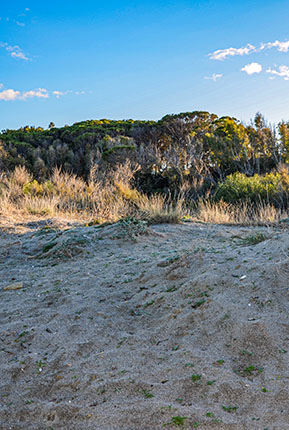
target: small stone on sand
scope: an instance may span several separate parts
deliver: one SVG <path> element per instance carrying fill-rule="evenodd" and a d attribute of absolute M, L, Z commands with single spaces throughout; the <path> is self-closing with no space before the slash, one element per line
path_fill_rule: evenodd
<path fill-rule="evenodd" d="M 17 290 L 22 289 L 24 285 L 23 286 L 23 282 L 19 282 L 15 283 L 8 285 L 2 289 L 5 291 L 12 290 Z"/>

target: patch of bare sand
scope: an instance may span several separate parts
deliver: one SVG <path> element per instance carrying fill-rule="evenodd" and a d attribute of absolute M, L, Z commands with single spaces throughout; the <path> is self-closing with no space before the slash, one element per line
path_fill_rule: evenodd
<path fill-rule="evenodd" d="M 118 224 L 104 227 L 80 227 L 64 230 L 53 224 L 23 225 L 21 230 L 2 229 L 0 255 L 1 334 L 0 339 L 1 393 L 0 420 L 2 430 L 83 429 L 196 429 L 289 429 L 289 343 L 288 266 L 289 238 L 286 230 L 193 224 L 155 226 Z M 4 290 L 5 286 L 21 281 L 25 287 L 18 290 Z M 254 245 L 256 237 L 266 239 Z"/>

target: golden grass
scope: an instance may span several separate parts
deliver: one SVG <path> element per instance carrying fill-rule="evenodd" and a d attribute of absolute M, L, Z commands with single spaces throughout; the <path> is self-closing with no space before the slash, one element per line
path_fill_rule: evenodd
<path fill-rule="evenodd" d="M 148 196 L 130 187 L 128 183 L 118 182 L 116 185 L 119 192 L 124 199 L 134 206 L 135 211 L 140 218 L 145 219 L 151 224 L 168 223 L 179 223 L 184 215 L 184 202 L 182 197 L 180 196 L 173 200 L 164 196 L 159 194 L 155 194 L 151 196 Z"/>
<path fill-rule="evenodd" d="M 58 213 L 59 198 L 55 196 L 49 197 L 40 197 L 36 198 L 31 196 L 25 196 L 21 202 L 22 207 L 25 214 L 29 215 L 29 214 L 33 215 L 46 216 L 56 216 Z"/>
<path fill-rule="evenodd" d="M 88 184 L 82 179 L 72 174 L 66 173 L 61 173 L 57 168 L 50 179 L 42 184 L 32 180 L 31 176 L 27 173 L 23 167 L 18 167 L 9 175 L 2 174 L 0 178 L 0 215 L 8 217 L 14 215 L 29 214 L 43 216 L 62 216 L 82 220 L 89 220 L 96 218 L 113 221 L 119 219 L 123 214 L 126 204 L 121 197 L 117 195 L 114 184 L 108 181 L 103 183 L 91 180 Z"/>
<path fill-rule="evenodd" d="M 87 223 L 100 223 L 108 221 L 113 222 L 128 216 L 133 216 L 147 220 L 152 223 L 171 222 L 179 222 L 183 214 L 182 208 L 183 202 L 179 199 L 176 203 L 159 195 L 149 197 L 131 187 L 130 183 L 137 169 L 128 163 L 119 166 L 101 179 L 101 175 L 93 169 L 87 183 L 82 179 L 73 174 L 63 173 L 57 168 L 49 180 L 40 184 L 29 175 L 23 167 L 18 167 L 9 175 L 0 175 L 0 215 L 8 217 L 14 216 L 19 217 L 32 215 L 42 217 L 48 216 L 75 219 Z"/>
<path fill-rule="evenodd" d="M 186 200 L 181 193 L 175 199 L 158 194 L 148 196 L 131 187 L 131 182 L 139 166 L 133 167 L 128 163 L 116 167 L 115 169 L 104 176 L 94 166 L 87 182 L 73 174 L 63 173 L 57 168 L 49 180 L 41 184 L 34 180 L 24 167 L 17 167 L 10 175 L 0 174 L 0 216 L 12 219 L 19 219 L 33 217 L 45 218 L 50 217 L 60 217 L 68 220 L 72 219 L 85 223 L 115 222 L 122 218 L 130 216 L 145 220 L 152 224 L 165 223 L 179 223 L 185 215 L 190 215 L 191 220 L 220 224 L 259 225 L 277 224 L 282 218 L 289 218 L 287 213 L 270 205 L 261 203 L 256 207 L 245 203 L 237 205 L 230 204 L 223 201 L 215 202 L 208 199 L 200 200 L 194 212 L 186 209 Z"/>
<path fill-rule="evenodd" d="M 166 198 L 158 194 L 148 197 L 147 195 L 141 194 L 139 199 L 137 203 L 139 211 L 143 214 L 143 218 L 148 219 L 149 222 L 153 224 L 166 223 L 179 223 L 185 214 L 184 207 L 184 203 L 183 198 L 179 197 L 174 201 L 170 198 Z"/>
<path fill-rule="evenodd" d="M 192 214 L 193 219 L 200 221 L 209 223 L 222 224 L 254 225 L 267 225 L 278 224 L 280 220 L 288 217 L 288 213 L 269 204 L 261 203 L 255 207 L 246 203 L 235 205 L 227 203 L 223 201 L 213 202 L 209 200 L 200 200 L 197 209 Z"/>

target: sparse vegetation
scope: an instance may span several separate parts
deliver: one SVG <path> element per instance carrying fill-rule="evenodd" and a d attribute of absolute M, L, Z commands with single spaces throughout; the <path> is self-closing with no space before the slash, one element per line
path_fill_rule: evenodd
<path fill-rule="evenodd" d="M 148 399 L 149 398 L 153 398 L 154 396 L 155 395 L 150 392 L 144 389 L 142 390 L 144 397 Z"/>
<path fill-rule="evenodd" d="M 227 406 L 223 405 L 222 407 L 224 411 L 229 412 L 227 413 L 232 413 L 237 411 L 238 407 L 237 406 L 233 406 L 229 405 Z"/>
<path fill-rule="evenodd" d="M 242 239 L 242 243 L 245 245 L 257 245 L 257 244 L 262 242 L 268 239 L 268 238 L 265 234 L 261 233 L 256 233 L 256 234 L 245 237 L 247 238 Z"/>
<path fill-rule="evenodd" d="M 42 426 L 44 408 L 47 415 L 62 414 L 63 425 L 69 427 L 72 418 L 78 426 L 87 425 L 88 415 L 101 427 L 143 427 L 144 422 L 151 427 L 172 429 L 217 427 L 222 425 L 250 426 L 259 416 L 260 407 L 277 412 L 260 416 L 259 424 L 264 428 L 274 420 L 280 428 L 286 428 L 286 414 L 280 414 L 280 399 L 273 396 L 282 389 L 282 398 L 287 399 L 286 376 L 288 372 L 288 337 L 284 328 L 289 324 L 286 300 L 288 281 L 280 276 L 280 271 L 288 268 L 288 234 L 285 228 L 262 228 L 192 225 L 150 227 L 148 221 L 139 216 L 134 202 L 131 214 L 115 222 L 83 224 L 75 226 L 71 223 L 57 224 L 58 220 L 39 220 L 15 226 L 16 234 L 3 230 L 1 253 L 1 297 L 3 304 L 3 332 L 0 358 L 3 369 L 3 396 L 2 421 L 13 427 L 15 418 L 10 410 L 21 411 L 16 419 L 23 427 Z M 259 246 L 244 246 L 242 240 L 261 233 L 268 239 Z M 35 414 L 35 404 L 41 394 L 43 409 Z M 138 194 L 132 191 L 131 198 L 137 202 Z M 29 391 L 22 378 L 29 378 Z"/>
<path fill-rule="evenodd" d="M 193 382 L 197 382 L 201 380 L 202 376 L 198 374 L 193 374 L 192 376 L 192 380 Z"/>

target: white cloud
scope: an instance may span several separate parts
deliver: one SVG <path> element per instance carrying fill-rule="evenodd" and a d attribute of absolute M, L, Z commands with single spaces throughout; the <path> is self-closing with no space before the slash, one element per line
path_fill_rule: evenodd
<path fill-rule="evenodd" d="M 80 94 L 85 94 L 85 91 L 68 91 L 62 92 L 64 91 L 55 90 L 51 92 L 44 88 L 39 88 L 32 90 L 22 92 L 17 90 L 11 89 L 4 89 L 4 85 L 0 82 L 0 90 L 2 89 L 4 90 L 0 91 L 0 100 L 10 101 L 13 100 L 23 100 L 25 101 L 32 98 L 44 99 L 48 99 L 52 95 L 56 96 L 57 100 L 61 96 L 65 95 L 69 93 Z"/>
<path fill-rule="evenodd" d="M 17 58 L 28 61 L 30 59 L 25 55 L 23 51 L 18 45 L 12 46 L 5 42 L 0 42 L 0 48 L 2 48 L 9 52 L 10 56 L 14 58 Z"/>
<path fill-rule="evenodd" d="M 53 92 L 52 90 L 52 94 L 56 96 L 56 98 L 60 98 L 62 96 L 69 94 L 81 95 L 85 95 L 87 93 L 84 91 L 76 91 L 68 90 L 63 92 L 63 91 L 54 90 Z"/>
<path fill-rule="evenodd" d="M 16 20 L 16 25 L 23 27 L 25 26 L 25 24 L 21 22 L 17 21 Z"/>
<path fill-rule="evenodd" d="M 204 77 L 204 79 L 209 80 L 213 80 L 214 82 L 218 81 L 216 80 L 220 78 L 224 75 L 220 74 L 214 74 L 216 73 L 212 74 L 212 76 L 208 77 Z"/>
<path fill-rule="evenodd" d="M 251 54 L 251 53 L 256 51 L 256 49 L 253 45 L 249 44 L 248 43 L 245 47 L 239 48 L 229 48 L 221 50 L 217 50 L 210 54 L 210 59 L 219 60 L 221 61 L 225 59 L 230 56 L 234 56 L 238 55 L 242 56 Z"/>
<path fill-rule="evenodd" d="M 26 100 L 27 98 L 31 98 L 35 97 L 40 98 L 48 98 L 49 96 L 47 89 L 39 88 L 35 90 L 31 90 L 23 93 L 22 92 L 21 99 Z"/>
<path fill-rule="evenodd" d="M 36 97 L 37 98 L 48 98 L 49 94 L 47 90 L 43 88 L 39 88 L 35 90 L 30 90 L 25 92 L 21 92 L 17 90 L 12 89 L 8 89 L 1 91 L 0 92 L 0 100 L 10 101 L 13 100 L 27 100 L 27 99 Z M 3 84 L 1 84 L 0 88 L 3 88 Z"/>
<path fill-rule="evenodd" d="M 262 65 L 258 63 L 254 62 L 249 64 L 248 64 L 244 66 L 244 67 L 240 70 L 245 72 L 249 75 L 255 74 L 256 73 L 260 73 L 262 70 Z"/>
<path fill-rule="evenodd" d="M 267 69 L 266 72 L 272 74 L 272 75 L 276 75 L 281 77 L 285 79 L 283 80 L 289 80 L 289 67 L 285 65 L 280 65 L 282 66 L 279 66 L 278 70 L 270 68 Z"/>
<path fill-rule="evenodd" d="M 55 98 L 60 98 L 60 96 L 62 96 L 66 93 L 56 90 L 51 93 L 57 97 Z"/>
<path fill-rule="evenodd" d="M 0 94 L 0 100 L 2 100 L 9 101 L 18 99 L 21 95 L 22 94 L 18 91 L 14 91 L 13 89 L 6 89 L 8 90 L 1 91 Z"/>
<path fill-rule="evenodd" d="M 233 56 L 238 56 L 249 55 L 255 52 L 260 52 L 264 50 L 273 48 L 277 48 L 278 51 L 283 52 L 289 52 L 289 41 L 280 41 L 276 40 L 275 42 L 260 43 L 259 49 L 249 43 L 245 47 L 237 48 L 233 48 L 233 47 L 225 49 L 219 50 L 213 51 L 215 52 L 209 54 L 209 58 L 215 60 L 220 60 L 220 61 L 224 60 L 228 57 Z"/>
<path fill-rule="evenodd" d="M 277 40 L 274 42 L 270 42 L 266 44 L 262 44 L 261 47 L 263 49 L 269 49 L 275 47 L 281 52 L 288 52 L 289 50 L 289 41 L 287 41 L 281 42 Z"/>
<path fill-rule="evenodd" d="M 24 60 L 28 60 L 28 59 L 24 53 L 20 51 L 15 51 L 11 52 L 11 57 L 16 58 L 22 59 Z"/>

